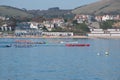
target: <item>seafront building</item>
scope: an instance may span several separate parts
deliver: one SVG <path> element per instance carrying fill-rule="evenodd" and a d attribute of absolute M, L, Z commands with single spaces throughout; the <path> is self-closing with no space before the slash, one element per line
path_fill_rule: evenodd
<path fill-rule="evenodd" d="M 105 30 L 101 29 L 90 29 L 91 32 L 87 35 L 89 36 L 96 37 L 120 37 L 120 29 L 109 29 Z"/>
<path fill-rule="evenodd" d="M 15 31 L 15 36 L 73 36 L 73 32 L 44 32 L 41 28 L 39 24 L 35 23 L 21 23 L 17 25 Z M 41 26 L 42 26 L 42 25 L 41 24 Z"/>
<path fill-rule="evenodd" d="M 38 34 L 38 36 L 41 35 L 42 30 L 40 29 L 39 28 L 39 27 L 37 23 L 27 23 L 23 22 L 25 23 L 21 23 L 16 26 L 15 32 L 15 36 L 22 36 L 35 35 L 37 36 Z"/>
<path fill-rule="evenodd" d="M 73 32 L 42 32 L 43 37 L 44 35 L 47 36 L 73 36 Z"/>

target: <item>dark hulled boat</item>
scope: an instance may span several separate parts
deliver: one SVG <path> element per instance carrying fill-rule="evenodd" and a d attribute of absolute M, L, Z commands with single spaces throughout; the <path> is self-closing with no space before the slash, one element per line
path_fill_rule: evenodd
<path fill-rule="evenodd" d="M 88 47 L 91 45 L 89 44 L 65 44 L 65 46 L 70 47 L 86 47 L 84 46 Z"/>

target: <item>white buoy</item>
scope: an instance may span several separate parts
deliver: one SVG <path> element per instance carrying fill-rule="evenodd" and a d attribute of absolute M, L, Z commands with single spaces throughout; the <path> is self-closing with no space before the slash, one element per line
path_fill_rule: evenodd
<path fill-rule="evenodd" d="M 106 50 L 105 55 L 108 56 L 109 54 L 108 50 L 107 52 Z"/>
<path fill-rule="evenodd" d="M 97 53 L 98 57 L 100 54 L 101 53 Z"/>

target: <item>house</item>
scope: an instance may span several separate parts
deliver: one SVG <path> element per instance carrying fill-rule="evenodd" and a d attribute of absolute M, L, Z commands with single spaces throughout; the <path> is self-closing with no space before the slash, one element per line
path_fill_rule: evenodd
<path fill-rule="evenodd" d="M 102 16 L 95 16 L 95 20 L 99 22 L 103 21 L 102 20 Z"/>
<path fill-rule="evenodd" d="M 2 24 L 4 25 L 0 26 L 0 30 L 3 31 L 12 31 L 12 27 L 7 25 L 8 24 Z"/>
<path fill-rule="evenodd" d="M 120 20 L 120 15 L 115 15 L 114 18 L 114 20 Z"/>
<path fill-rule="evenodd" d="M 50 31 L 54 28 L 54 24 L 50 21 L 52 20 L 46 20 L 48 21 L 44 21 L 43 24 L 48 30 L 49 31 Z"/>
<path fill-rule="evenodd" d="M 54 18 L 52 21 L 52 22 L 54 25 L 54 27 L 62 27 L 63 22 L 64 24 L 64 19 L 60 18 Z"/>
<path fill-rule="evenodd" d="M 102 16 L 102 21 L 113 20 L 114 19 L 113 15 L 106 15 Z"/>
<path fill-rule="evenodd" d="M 90 15 L 78 14 L 80 15 L 76 15 L 74 18 L 74 20 L 77 20 L 77 23 L 83 23 L 84 21 L 88 21 L 86 22 L 91 23 L 93 17 Z"/>
<path fill-rule="evenodd" d="M 30 28 L 38 29 L 38 26 L 39 24 L 35 22 L 30 22 Z"/>
<path fill-rule="evenodd" d="M 100 27 L 100 26 L 99 22 L 91 22 L 88 27 L 91 29 L 94 28 L 95 29 L 99 29 Z"/>
<path fill-rule="evenodd" d="M 108 15 L 99 16 L 95 16 L 95 20 L 99 21 L 98 22 L 110 20 L 120 20 L 120 15 L 110 15 L 106 14 Z"/>
<path fill-rule="evenodd" d="M 52 23 L 64 23 L 64 19 L 62 18 L 54 18 L 52 21 Z"/>
<path fill-rule="evenodd" d="M 5 20 L 9 20 L 9 18 L 2 16 L 0 16 L 0 20 L 4 20 L 3 21 Z"/>

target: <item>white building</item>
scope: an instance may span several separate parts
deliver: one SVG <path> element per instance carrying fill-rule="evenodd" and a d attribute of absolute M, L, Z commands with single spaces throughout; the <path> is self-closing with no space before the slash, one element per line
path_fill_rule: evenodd
<path fill-rule="evenodd" d="M 89 21 L 87 22 L 91 23 L 92 17 L 91 15 L 86 15 L 78 14 L 80 15 L 76 15 L 74 18 L 74 20 L 77 20 L 77 23 L 83 23 L 85 21 Z"/>
<path fill-rule="evenodd" d="M 29 22 L 30 26 L 30 28 L 37 29 L 38 29 L 38 23 L 34 22 Z"/>
<path fill-rule="evenodd" d="M 102 21 L 113 20 L 115 18 L 111 15 L 105 15 L 102 17 Z"/>
<path fill-rule="evenodd" d="M 96 34 L 98 33 L 101 34 L 99 33 L 103 34 L 104 33 L 103 29 L 90 29 L 90 30 L 92 34 Z"/>
<path fill-rule="evenodd" d="M 0 20 L 8 20 L 10 19 L 2 16 L 1 17 L 0 15 Z"/>
<path fill-rule="evenodd" d="M 8 24 L 3 24 L 5 25 L 0 26 L 1 31 L 12 31 L 12 27 L 7 25 Z"/>
<path fill-rule="evenodd" d="M 58 24 L 63 23 L 64 23 L 64 19 L 54 18 L 52 21 L 52 23 L 60 23 Z"/>
<path fill-rule="evenodd" d="M 42 32 L 42 35 L 51 36 L 73 36 L 73 32 Z"/>
<path fill-rule="evenodd" d="M 95 16 L 95 20 L 99 22 L 103 21 L 102 20 L 102 16 Z"/>

